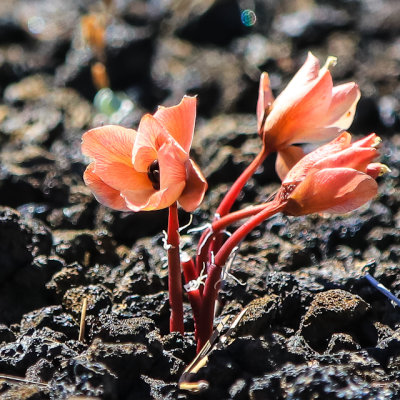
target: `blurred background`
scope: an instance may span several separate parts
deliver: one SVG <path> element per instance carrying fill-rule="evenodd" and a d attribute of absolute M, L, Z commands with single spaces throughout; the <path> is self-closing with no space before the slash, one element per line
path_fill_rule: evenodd
<path fill-rule="evenodd" d="M 115 123 L 135 128 L 144 112 L 154 112 L 158 104 L 176 105 L 184 94 L 198 94 L 198 116 L 193 155 L 203 169 L 212 189 L 207 198 L 213 204 L 226 189 L 225 184 L 233 181 L 258 151 L 260 143 L 256 133 L 255 111 L 260 72 L 268 71 L 275 96 L 281 91 L 311 51 L 324 63 L 328 55 L 335 55 L 339 61 L 332 71 L 335 84 L 355 80 L 360 86 L 362 95 L 351 131 L 357 134 L 375 132 L 390 138 L 400 129 L 400 2 L 396 0 L 121 0 L 1 0 L 0 5 L 0 204 L 10 206 L 41 219 L 54 229 L 73 227 L 94 227 L 100 221 L 111 224 L 118 217 L 106 211 L 100 213 L 90 194 L 82 184 L 82 173 L 87 162 L 80 153 L 81 134 L 87 129 L 104 124 Z M 254 179 L 258 185 L 278 182 L 271 159 Z M 250 186 L 247 191 L 247 200 L 263 200 Z M 156 220 L 142 234 L 157 232 L 161 225 Z M 122 237 L 129 242 L 135 238 L 129 233 Z M 203 211 L 211 209 L 208 202 Z"/>
<path fill-rule="evenodd" d="M 50 86 L 74 88 L 84 99 L 92 101 L 98 89 L 91 78 L 91 67 L 97 60 L 105 64 L 111 90 L 123 91 L 133 103 L 134 109 L 139 114 L 161 103 L 177 103 L 185 92 L 199 94 L 199 115 L 209 118 L 222 113 L 253 113 L 256 101 L 258 80 L 261 70 L 270 72 L 273 89 L 279 92 L 305 59 L 307 52 L 311 51 L 323 62 L 328 55 L 336 55 L 339 61 L 332 74 L 337 82 L 356 80 L 361 87 L 363 96 L 354 128 L 363 132 L 378 128 L 398 129 L 400 53 L 400 3 L 396 0 L 196 0 L 191 1 L 175 0 L 84 0 L 2 0 L 0 8 L 0 88 L 5 104 L 15 104 L 22 97 L 9 85 L 27 77 L 39 74 Z M 39 78 L 24 85 L 38 91 Z M 107 100 L 100 98 L 104 112 Z"/>

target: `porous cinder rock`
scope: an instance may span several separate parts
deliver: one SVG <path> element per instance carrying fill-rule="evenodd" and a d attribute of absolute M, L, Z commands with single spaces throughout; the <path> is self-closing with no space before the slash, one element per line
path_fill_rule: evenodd
<path fill-rule="evenodd" d="M 143 317 L 139 318 L 120 318 L 115 314 L 102 314 L 94 321 L 89 325 L 87 335 L 89 340 L 93 340 L 95 338 L 100 338 L 105 342 L 126 342 L 130 341 L 138 343 L 148 344 L 149 341 L 148 336 L 152 331 L 156 330 L 156 325 L 152 319 Z"/>
<path fill-rule="evenodd" d="M 0 324 L 0 344 L 3 343 L 7 343 L 15 341 L 16 338 L 14 333 L 5 325 L 4 324 Z"/>
<path fill-rule="evenodd" d="M 50 251 L 52 236 L 50 230 L 42 223 L 36 220 L 23 218 L 16 210 L 6 207 L 0 207 L 0 255 L 2 262 L 2 267 L 0 270 L 0 279 L 3 281 L 10 275 L 14 273 L 20 268 L 32 262 L 34 257 L 40 254 L 48 255 Z"/>
<path fill-rule="evenodd" d="M 192 360 L 196 351 L 196 344 L 194 339 L 194 335 L 190 332 L 187 332 L 183 335 L 178 332 L 172 332 L 162 337 L 162 343 L 164 350 L 170 353 L 174 356 L 182 360 L 187 363 L 190 363 Z"/>
<path fill-rule="evenodd" d="M 139 238 L 156 235 L 166 227 L 167 216 L 168 214 L 166 210 L 161 210 L 159 211 L 151 211 L 144 213 L 135 213 L 111 212 L 108 218 L 104 220 L 104 225 L 109 233 L 120 243 L 130 246 Z"/>
<path fill-rule="evenodd" d="M 70 288 L 78 286 L 83 283 L 83 268 L 79 263 L 74 263 L 64 267 L 53 275 L 50 281 L 46 283 L 46 288 L 54 292 L 58 295 L 62 295 Z"/>
<path fill-rule="evenodd" d="M 108 232 L 103 230 L 96 231 L 84 230 L 61 230 L 55 232 L 54 236 L 55 254 L 69 263 L 77 262 L 86 267 L 94 265 L 97 263 L 102 264 L 102 263 L 109 264 L 114 266 L 119 264 L 119 258 L 115 250 L 115 244 L 108 234 Z"/>
<path fill-rule="evenodd" d="M 56 305 L 52 306 L 49 306 L 38 309 L 23 315 L 20 324 L 20 333 L 24 335 L 29 331 L 33 331 L 42 328 L 47 327 L 55 331 L 63 333 L 69 337 L 78 337 L 79 327 L 75 319 L 69 314 L 64 311 L 62 305 Z"/>
<path fill-rule="evenodd" d="M 278 310 L 278 296 L 274 295 L 267 295 L 263 297 L 253 300 L 246 306 L 247 310 L 239 323 L 238 330 L 241 335 L 251 334 L 256 335 L 265 334 L 273 322 L 274 319 Z"/>
<path fill-rule="evenodd" d="M 178 387 L 179 386 L 175 383 L 166 382 L 159 379 L 155 379 L 145 375 L 142 375 L 140 379 L 149 385 L 150 391 L 149 396 L 152 396 L 149 398 L 171 400 L 180 399 L 182 396 L 182 394 Z"/>
<path fill-rule="evenodd" d="M 156 294 L 146 295 L 145 296 L 137 295 L 128 296 L 123 300 L 121 314 L 131 317 L 145 317 L 153 319 L 156 323 L 161 332 L 166 332 L 169 324 L 169 307 L 168 294 L 165 292 L 160 292 Z"/>
<path fill-rule="evenodd" d="M 87 298 L 87 304 L 86 313 L 98 315 L 102 312 L 107 312 L 111 309 L 112 303 L 112 296 L 111 292 L 101 285 L 90 285 L 86 286 L 80 286 L 67 290 L 64 295 L 62 303 L 65 310 L 71 313 L 76 318 L 80 317 L 82 308 L 83 300 Z"/>
<path fill-rule="evenodd" d="M 306 307 L 311 301 L 311 295 L 308 289 L 308 284 L 302 285 L 294 275 L 287 272 L 270 271 L 266 277 L 266 289 L 269 294 L 278 296 L 278 303 L 276 319 L 285 326 L 291 327 L 297 330 L 300 323 L 300 315 L 303 314 Z"/>
<path fill-rule="evenodd" d="M 61 173 L 57 166 L 53 155 L 37 146 L 31 145 L 23 147 L 23 151 L 17 151 L 13 148 L 3 149 L 1 153 L 4 165 L 0 177 L 0 192 L 3 203 L 16 207 L 29 203 L 45 203 L 50 201 L 53 205 L 63 206 L 67 203 L 70 191 L 70 188 L 67 183 L 71 181 L 65 175 L 59 179 L 58 174 Z M 48 211 L 48 207 L 42 204 L 43 211 Z"/>
<path fill-rule="evenodd" d="M 4 344 L 0 349 L 0 368 L 4 373 L 15 374 L 20 376 L 24 376 L 27 368 L 36 363 L 39 359 L 44 358 L 51 360 L 53 364 L 53 366 L 72 357 L 77 355 L 77 353 L 64 344 L 56 341 L 54 335 L 48 329 L 49 336 L 43 335 L 43 331 L 38 330 L 31 336 L 28 335 L 20 337 L 16 342 Z"/>
<path fill-rule="evenodd" d="M 6 393 L 2 395 L 3 399 L 6 400 L 18 399 L 19 400 L 46 400 L 50 399 L 50 390 L 49 388 L 33 384 L 27 384 L 23 385 L 13 385 L 8 389 Z"/>
<path fill-rule="evenodd" d="M 343 333 L 334 333 L 330 339 L 326 352 L 331 354 L 336 353 L 340 351 L 344 351 L 348 350 L 352 351 L 356 351 L 361 349 L 360 345 L 353 339 L 351 335 Z"/>
<path fill-rule="evenodd" d="M 234 400 L 244 400 L 247 398 L 248 390 L 248 384 L 245 379 L 237 379 L 229 389 L 229 393 L 230 397 Z"/>
<path fill-rule="evenodd" d="M 44 358 L 41 358 L 34 364 L 27 369 L 26 374 L 26 379 L 31 380 L 29 381 L 47 382 L 50 380 L 54 372 L 54 365 L 50 362 Z"/>
<path fill-rule="evenodd" d="M 116 284 L 113 292 L 115 299 L 119 302 L 126 297 L 134 294 L 143 295 L 158 292 L 164 288 L 159 277 L 153 271 L 149 271 L 145 267 L 144 263 L 139 261 L 133 267 L 128 270 L 126 270 L 124 276 Z"/>
<path fill-rule="evenodd" d="M 137 343 L 103 343 L 100 339 L 96 339 L 91 345 L 85 353 L 86 357 L 93 362 L 100 362 L 107 366 L 112 371 L 118 371 L 120 378 L 122 378 L 122 374 L 129 376 L 133 379 L 138 377 L 139 375 L 148 373 L 153 366 L 154 362 L 154 358 L 145 345 Z"/>
<path fill-rule="evenodd" d="M 38 220 L 24 217 L 14 209 L 6 207 L 0 207 L 0 258 L 1 262 L 0 279 L 2 286 L 0 293 L 0 321 L 9 323 L 18 321 L 23 313 L 44 305 L 48 299 L 47 295 L 44 289 L 44 284 L 54 270 L 51 266 L 44 261 L 50 252 L 52 241 L 52 234 L 48 227 Z M 15 282 L 12 286 L 9 282 Z"/>
<path fill-rule="evenodd" d="M 207 364 L 196 374 L 196 379 L 204 379 L 209 382 L 209 387 L 201 394 L 204 399 L 210 398 L 210 396 L 216 396 L 216 398 L 223 398 L 226 392 L 241 374 L 241 370 L 239 365 L 235 359 L 229 352 L 227 348 L 219 350 L 214 350 L 209 356 Z"/>
<path fill-rule="evenodd" d="M 376 348 L 372 349 L 371 354 L 382 366 L 386 368 L 390 365 L 390 369 L 394 369 L 395 365 L 399 362 L 400 354 L 400 335 L 397 329 L 391 336 L 379 342 Z"/>
<path fill-rule="evenodd" d="M 315 297 L 303 318 L 300 327 L 300 332 L 313 348 L 320 349 L 324 347 L 332 334 L 336 332 L 346 332 L 351 329 L 355 321 L 360 321 L 371 307 L 361 297 L 339 289 L 334 289 L 319 293 Z"/>
<path fill-rule="evenodd" d="M 62 369 L 57 370 L 49 383 L 52 390 L 52 395 L 58 398 L 67 398 L 72 396 L 105 397 L 115 395 L 118 391 L 117 378 L 113 372 L 103 364 L 99 362 L 95 362 L 83 359 L 79 356 L 71 359 L 64 363 Z"/>

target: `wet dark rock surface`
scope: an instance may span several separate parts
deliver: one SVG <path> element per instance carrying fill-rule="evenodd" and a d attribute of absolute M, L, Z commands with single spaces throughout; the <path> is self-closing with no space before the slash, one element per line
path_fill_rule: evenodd
<path fill-rule="evenodd" d="M 244 240 L 221 291 L 221 317 L 235 317 L 246 305 L 249 309 L 229 339 L 211 352 L 207 363 L 192 379 L 208 381 L 208 389 L 196 395 L 178 389 L 179 377 L 194 357 L 196 348 L 190 306 L 185 302 L 185 335 L 168 332 L 169 307 L 162 230 L 166 228 L 166 211 L 132 214 L 113 211 L 99 205 L 81 180 L 87 161 L 80 152 L 81 134 L 89 128 L 115 122 L 107 111 L 114 103 L 100 110 L 92 105 L 96 91 L 89 72 L 97 54 L 82 41 L 79 20 L 85 13 L 102 9 L 99 1 L 1 0 L 0 5 L 0 399 L 185 399 L 284 400 L 333 399 L 394 400 L 400 398 L 400 310 L 366 281 L 367 271 L 395 294 L 400 296 L 400 50 L 399 3 L 395 0 L 306 2 L 262 0 L 247 2 L 233 0 L 159 1 L 114 1 L 105 38 L 104 52 L 112 90 L 125 94 L 133 108 L 118 120 L 122 125 L 136 128 L 143 112 L 153 112 L 157 104 L 175 105 L 185 93 L 198 95 L 198 117 L 192 153 L 208 179 L 209 187 L 204 203 L 193 214 L 193 226 L 206 223 L 229 186 L 260 150 L 255 114 L 260 71 L 268 70 L 274 92 L 279 93 L 304 60 L 309 49 L 323 61 L 330 54 L 338 56 L 338 64 L 332 71 L 335 82 L 358 81 L 363 95 L 351 131 L 360 136 L 375 130 L 383 138 L 382 159 L 392 171 L 380 179 L 377 199 L 346 216 L 315 215 L 296 218 L 277 215 L 258 227 Z M 244 188 L 236 208 L 263 201 L 280 185 L 271 156 Z M 78 341 L 82 303 L 88 300 L 84 339 Z M 182 232 L 185 251 L 193 252 L 198 235 Z M 180 212 L 182 226 L 190 216 Z"/>

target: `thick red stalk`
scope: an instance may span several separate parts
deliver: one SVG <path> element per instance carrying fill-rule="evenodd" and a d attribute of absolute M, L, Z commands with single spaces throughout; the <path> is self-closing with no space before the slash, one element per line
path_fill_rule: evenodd
<path fill-rule="evenodd" d="M 213 326 L 214 313 L 215 303 L 219 289 L 222 269 L 233 249 L 244 239 L 246 235 L 261 223 L 268 218 L 282 210 L 285 204 L 274 200 L 266 204 L 264 209 L 247 221 L 239 228 L 231 236 L 223 245 L 216 255 L 213 264 L 210 266 L 203 293 L 203 298 L 201 320 L 200 328 L 198 332 L 198 336 L 197 349 L 201 348 L 209 338 L 212 332 Z"/>
<path fill-rule="evenodd" d="M 257 214 L 251 218 L 247 221 L 233 233 L 231 237 L 227 240 L 218 252 L 215 257 L 215 264 L 222 267 L 230 255 L 232 251 L 245 237 L 249 233 L 261 223 L 273 215 L 279 212 L 284 208 L 286 204 L 278 200 L 274 200 L 266 204 L 265 207 Z"/>
<path fill-rule="evenodd" d="M 195 327 L 195 337 L 197 340 L 197 334 L 200 317 L 201 305 L 202 297 L 201 299 L 201 294 L 199 289 L 194 288 L 187 291 L 187 295 L 192 308 Z M 186 284 L 192 281 L 196 281 L 197 278 L 193 260 L 191 259 L 182 262 L 182 267 L 185 280 Z"/>
<path fill-rule="evenodd" d="M 181 258 L 181 262 L 185 283 L 187 284 L 191 281 L 197 279 L 195 267 L 192 258 L 188 257 L 186 258 L 184 253 Z"/>
<path fill-rule="evenodd" d="M 169 296 L 169 300 L 171 312 L 170 319 L 170 332 L 178 331 L 178 332 L 184 333 L 183 314 L 182 283 L 180 258 L 179 241 L 180 243 L 179 230 L 179 224 L 177 206 L 176 202 L 169 207 L 168 229 L 167 240 L 168 248 L 167 252 L 168 260 L 168 274 Z"/>
<path fill-rule="evenodd" d="M 229 212 L 244 186 L 250 178 L 253 175 L 263 162 L 269 153 L 266 150 L 264 144 L 260 152 L 246 169 L 242 173 L 234 183 L 229 190 L 221 202 L 219 206 L 216 211 L 216 219 L 224 216 Z"/>
<path fill-rule="evenodd" d="M 262 149 L 251 163 L 242 173 L 234 183 L 224 197 L 217 209 L 214 218 L 214 222 L 228 214 L 241 191 L 247 182 L 260 166 L 268 155 L 268 153 L 265 149 L 265 146 L 263 145 Z M 211 253 L 216 253 L 221 247 L 224 241 L 222 233 L 213 231 L 213 236 L 214 240 L 210 243 L 209 247 L 206 246 L 207 253 L 210 258 Z"/>
<path fill-rule="evenodd" d="M 207 228 L 203 233 L 200 239 L 199 244 L 201 244 L 201 248 L 197 251 L 199 251 L 196 262 L 197 268 L 197 273 L 199 274 L 202 272 L 198 265 L 202 265 L 208 258 L 209 247 L 214 235 L 219 233 L 223 229 L 231 224 L 240 220 L 254 215 L 260 212 L 266 207 L 268 207 L 268 203 L 264 203 L 256 206 L 248 207 L 244 209 L 228 214 L 221 218 L 216 220 L 212 223 L 211 228 Z"/>
<path fill-rule="evenodd" d="M 211 226 L 212 232 L 218 232 L 230 225 L 240 220 L 257 214 L 269 206 L 270 202 L 264 203 L 259 205 L 247 207 L 241 210 L 234 212 L 230 213 L 219 219 L 214 221 Z"/>
<path fill-rule="evenodd" d="M 207 255 L 210 242 L 210 239 L 212 239 L 212 232 L 210 228 L 206 228 L 203 232 L 198 243 L 197 253 L 196 258 L 196 271 L 198 276 L 200 276 L 203 269 L 203 266 L 207 264 L 208 259 Z"/>

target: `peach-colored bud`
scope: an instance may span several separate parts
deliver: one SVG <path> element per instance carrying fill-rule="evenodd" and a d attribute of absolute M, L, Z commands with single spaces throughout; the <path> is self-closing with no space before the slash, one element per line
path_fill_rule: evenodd
<path fill-rule="evenodd" d="M 258 100 L 257 105 L 257 125 L 258 133 L 263 137 L 263 130 L 266 119 L 271 109 L 272 105 L 274 101 L 274 97 L 270 85 L 269 75 L 265 72 L 263 72 L 260 77 L 259 92 Z"/>
<path fill-rule="evenodd" d="M 382 173 L 387 171 L 387 167 L 383 164 L 371 162 L 379 155 L 375 145 L 381 140 L 374 133 L 350 145 L 351 135 L 344 131 L 340 136 L 329 143 L 315 150 L 302 158 L 288 173 L 277 196 L 278 201 L 285 204 L 284 213 L 291 215 L 302 215 L 319 212 L 345 213 L 359 207 L 377 194 L 377 185 L 374 179 Z"/>
<path fill-rule="evenodd" d="M 329 69 L 336 63 L 335 57 L 329 57 L 324 67 L 320 68 L 318 59 L 309 53 L 304 64 L 282 92 L 274 101 L 269 84 L 268 74 L 263 73 L 261 77 L 257 110 L 258 129 L 262 137 L 266 148 L 268 152 L 283 152 L 288 146 L 298 143 L 323 142 L 330 140 L 349 127 L 354 119 L 355 109 L 360 97 L 359 87 L 353 82 L 347 83 L 334 87 Z M 291 168 L 298 159 L 292 156 L 296 153 L 292 152 L 290 157 L 284 158 L 289 154 L 281 154 L 278 158 L 277 172 L 282 179 L 288 171 L 286 167 Z"/>
<path fill-rule="evenodd" d="M 366 173 L 373 178 L 376 179 L 376 178 L 392 171 L 390 169 L 387 165 L 379 163 L 372 163 L 367 166 Z"/>

